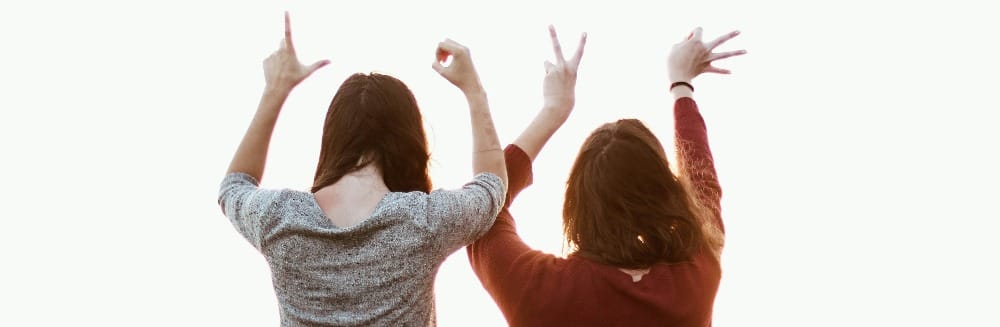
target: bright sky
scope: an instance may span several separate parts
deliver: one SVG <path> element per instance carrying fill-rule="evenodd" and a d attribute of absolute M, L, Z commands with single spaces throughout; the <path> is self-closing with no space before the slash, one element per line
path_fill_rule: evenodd
<path fill-rule="evenodd" d="M 820 4 L 790 1 L 676 2 L 616 1 L 584 6 L 575 1 L 528 2 L 324 1 L 186 1 L 140 4 L 134 1 L 54 1 L 0 5 L 0 35 L 6 44 L 0 62 L 0 143 L 4 186 L 0 325 L 205 326 L 276 326 L 279 318 L 266 261 L 230 226 L 215 202 L 218 184 L 256 107 L 264 81 L 260 63 L 279 44 L 283 9 L 291 10 L 296 45 L 303 62 L 329 58 L 333 62 L 294 90 L 276 127 L 263 186 L 308 189 L 314 172 L 325 110 L 339 83 L 353 72 L 385 72 L 409 84 L 421 105 L 433 147 L 432 176 L 436 187 L 456 188 L 471 177 L 468 113 L 461 93 L 430 69 L 435 44 L 446 36 L 468 45 L 487 90 L 502 143 L 511 142 L 539 109 L 544 60 L 552 58 L 545 27 L 554 23 L 569 54 L 581 31 L 590 33 L 579 79 L 576 111 L 535 162 L 535 184 L 521 195 L 513 210 L 522 236 L 532 247 L 561 254 L 560 210 L 567 171 L 584 136 L 601 123 L 624 117 L 640 117 L 671 147 L 672 119 L 665 70 L 667 50 L 696 26 L 703 26 L 708 39 L 737 28 L 744 33 L 721 49 L 747 49 L 750 54 L 718 64 L 733 71 L 732 76 L 704 76 L 695 80 L 696 96 L 705 117 L 725 194 L 723 207 L 729 240 L 723 258 L 724 275 L 715 308 L 715 326 L 882 326 L 999 325 L 1000 289 L 997 251 L 998 145 L 996 82 L 998 72 L 995 12 L 971 1 L 896 6 L 868 1 L 839 1 Z M 471 271 L 462 250 L 444 263 L 437 280 L 437 314 L 440 326 L 504 326 L 504 320 Z"/>

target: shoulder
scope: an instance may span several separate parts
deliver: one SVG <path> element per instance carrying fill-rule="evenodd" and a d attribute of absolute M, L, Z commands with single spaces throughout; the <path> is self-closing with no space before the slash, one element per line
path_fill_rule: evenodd
<path fill-rule="evenodd" d="M 304 191 L 286 188 L 272 190 L 272 197 L 276 204 L 283 207 L 293 207 L 306 206 L 315 204 L 315 198 L 313 194 Z"/>
<path fill-rule="evenodd" d="M 424 215 L 426 211 L 429 194 L 421 191 L 414 191 L 410 192 L 388 192 L 381 201 L 373 214 L 380 215 L 405 216 L 420 216 Z"/>
<path fill-rule="evenodd" d="M 534 249 L 528 252 L 523 253 L 516 259 L 510 270 L 519 270 L 529 276 L 543 280 L 555 279 L 560 280 L 568 276 L 578 277 L 582 275 L 586 275 L 591 273 L 590 263 L 586 260 L 572 255 L 566 258 L 560 257 L 553 254 Z"/>
<path fill-rule="evenodd" d="M 321 211 L 318 206 L 312 193 L 288 188 L 282 188 L 278 189 L 259 189 L 253 196 L 253 201 L 273 219 L 285 219 L 305 216 L 314 215 Z"/>
<path fill-rule="evenodd" d="M 403 192 L 389 192 L 381 202 L 377 210 L 384 213 L 407 214 L 419 216 L 425 215 L 430 211 L 438 207 L 451 207 L 463 203 L 459 190 L 452 190 L 440 188 L 427 193 L 421 191 Z"/>

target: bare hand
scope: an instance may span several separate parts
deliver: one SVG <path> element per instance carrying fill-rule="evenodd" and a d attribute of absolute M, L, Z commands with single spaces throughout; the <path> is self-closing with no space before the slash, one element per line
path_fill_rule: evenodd
<path fill-rule="evenodd" d="M 285 19 L 285 34 L 281 44 L 280 48 L 273 53 L 263 61 L 263 65 L 267 87 L 279 90 L 288 91 L 294 87 L 317 70 L 329 64 L 330 60 L 320 60 L 308 66 L 302 65 L 298 59 L 292 41 L 289 15 L 286 10 L 284 17 Z"/>
<path fill-rule="evenodd" d="M 567 61 L 564 56 L 554 27 L 549 25 L 549 33 L 552 41 L 556 59 L 555 65 L 549 61 L 545 61 L 545 67 L 546 73 L 543 84 L 544 108 L 557 111 L 563 114 L 568 115 L 575 103 L 575 87 L 578 69 L 584 50 L 587 38 L 586 32 L 582 34 L 575 54 Z"/>
<path fill-rule="evenodd" d="M 431 67 L 442 76 L 466 94 L 482 92 L 482 86 L 477 73 L 471 59 L 471 55 L 468 48 L 450 39 L 440 42 L 436 50 L 436 58 Z M 453 57 L 450 65 L 446 67 L 442 64 L 449 56 Z"/>
<path fill-rule="evenodd" d="M 714 53 L 710 52 L 723 43 L 739 35 L 739 31 L 734 31 L 721 36 L 710 42 L 706 43 L 702 42 L 702 30 L 699 26 L 692 32 L 686 40 L 674 45 L 668 58 L 668 74 L 671 82 L 689 82 L 694 78 L 705 72 L 724 74 L 730 74 L 729 70 L 716 67 L 712 65 L 714 61 L 745 54 L 746 50 L 741 50 L 726 52 Z"/>

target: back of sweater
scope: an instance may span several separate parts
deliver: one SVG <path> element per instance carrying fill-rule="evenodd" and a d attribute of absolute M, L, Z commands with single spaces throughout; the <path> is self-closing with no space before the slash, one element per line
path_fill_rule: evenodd
<path fill-rule="evenodd" d="M 291 190 L 261 190 L 250 175 L 236 173 L 227 176 L 222 185 L 220 203 L 230 220 L 241 234 L 265 256 L 271 269 L 273 285 L 280 307 L 282 326 L 312 326 L 435 325 L 433 288 L 436 272 L 447 256 L 482 235 L 492 224 L 504 200 L 505 191 L 499 177 L 485 172 L 459 190 L 438 190 L 428 194 L 422 192 L 388 193 L 381 201 L 371 216 L 357 225 L 341 228 L 332 224 L 310 193 Z"/>

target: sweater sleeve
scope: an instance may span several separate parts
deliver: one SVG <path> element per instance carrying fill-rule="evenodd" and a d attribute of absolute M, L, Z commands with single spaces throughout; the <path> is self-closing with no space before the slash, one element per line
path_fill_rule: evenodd
<path fill-rule="evenodd" d="M 721 216 L 721 201 L 722 191 L 717 175 L 707 136 L 707 129 L 704 121 L 694 100 L 687 97 L 676 99 L 674 110 L 675 122 L 675 142 L 679 159 L 678 165 L 682 176 L 687 178 L 691 183 L 694 194 L 701 204 L 713 214 L 713 221 L 720 231 L 724 231 L 724 225 Z"/>
<path fill-rule="evenodd" d="M 504 149 L 509 185 L 505 204 L 491 229 L 482 237 L 467 247 L 467 253 L 473 270 L 487 291 L 497 303 L 505 303 L 520 293 L 525 284 L 523 278 L 531 268 L 524 265 L 550 256 L 529 247 L 517 233 L 515 224 L 508 208 L 517 194 L 532 183 L 531 161 L 525 152 L 513 144 Z M 501 309 L 507 307 L 501 304 Z"/>
<path fill-rule="evenodd" d="M 457 190 L 435 190 L 427 196 L 427 224 L 435 233 L 435 239 L 442 251 L 442 255 L 446 256 L 471 243 L 477 239 L 491 227 L 503 203 L 505 190 L 501 178 L 491 173 L 480 173 L 475 176 L 473 180 Z"/>
<path fill-rule="evenodd" d="M 224 179 L 220 186 L 218 201 L 224 213 L 239 233 L 258 250 L 262 250 L 266 236 L 274 228 L 277 218 L 274 209 L 282 191 L 259 188 L 259 182 L 253 177 L 244 173 L 230 173 Z"/>

